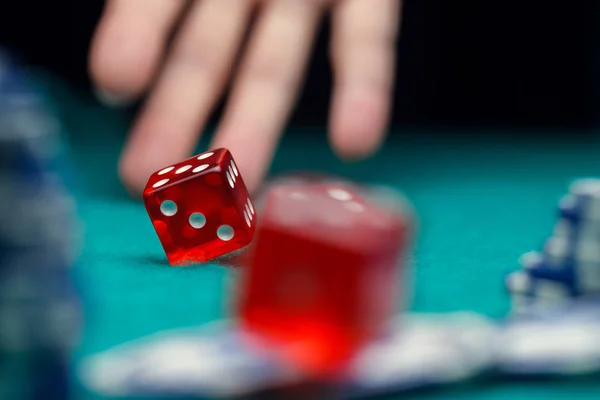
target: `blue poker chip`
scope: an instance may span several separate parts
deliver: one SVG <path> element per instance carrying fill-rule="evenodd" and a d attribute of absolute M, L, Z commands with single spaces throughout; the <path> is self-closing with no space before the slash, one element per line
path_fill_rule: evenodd
<path fill-rule="evenodd" d="M 559 219 L 555 225 L 552 236 L 544 244 L 542 251 L 526 253 L 520 258 L 521 270 L 507 276 L 507 287 L 512 297 L 514 311 L 521 312 L 525 310 L 530 313 L 538 309 L 543 310 L 571 299 L 600 293 L 600 179 L 578 179 L 570 185 L 568 194 L 563 197 L 559 203 Z"/>
<path fill-rule="evenodd" d="M 546 242 L 544 252 L 531 252 L 523 254 L 518 261 L 522 267 L 522 271 L 526 273 L 533 279 L 554 281 L 559 282 L 565 286 L 571 294 L 575 294 L 577 289 L 574 280 L 575 265 L 571 258 L 561 255 L 561 249 L 564 244 L 554 238 Z"/>
<path fill-rule="evenodd" d="M 53 253 L 44 252 L 14 250 L 3 253 L 0 266 L 0 350 L 22 352 L 41 348 L 58 349 L 68 349 L 78 337 L 81 323 L 80 304 L 79 298 L 71 279 L 69 268 L 63 265 L 61 260 L 52 260 Z"/>
<path fill-rule="evenodd" d="M 0 226 L 0 243 L 4 243 L 6 247 L 19 248 L 23 251 L 45 247 L 56 254 L 60 253 L 69 258 L 69 263 L 73 263 L 77 253 L 80 230 L 74 198 L 71 192 L 73 183 L 70 176 L 60 132 L 60 124 L 47 107 L 43 97 L 29 81 L 22 69 L 4 52 L 0 51 L 0 215 L 3 222 Z M 54 258 L 50 257 L 48 263 Z"/>
<path fill-rule="evenodd" d="M 507 277 L 507 286 L 511 289 L 512 311 L 513 314 L 527 315 L 534 314 L 540 311 L 550 310 L 557 307 L 561 307 L 564 303 L 570 301 L 573 297 L 572 289 L 569 285 L 562 281 L 540 278 L 533 276 L 527 271 L 517 271 Z"/>
<path fill-rule="evenodd" d="M 577 236 L 571 237 L 552 236 L 544 242 L 542 253 L 542 265 L 538 265 L 538 269 L 554 270 L 558 273 L 569 272 L 568 270 L 569 262 L 574 258 L 577 244 Z"/>
<path fill-rule="evenodd" d="M 71 192 L 67 165 L 60 134 L 60 126 L 46 105 L 44 96 L 30 83 L 26 73 L 16 62 L 0 49 L 0 222 L 0 331 L 0 398 L 65 399 L 69 394 L 69 353 L 79 337 L 81 322 L 81 303 L 78 289 L 74 284 L 71 270 L 78 253 L 77 241 L 79 232 L 74 199 Z"/>
<path fill-rule="evenodd" d="M 598 242 L 600 239 L 600 223 L 597 221 L 584 219 L 576 217 L 567 218 L 562 217 L 557 221 L 552 235 L 559 238 L 569 239 L 572 243 L 576 243 L 579 241 L 585 241 Z"/>
<path fill-rule="evenodd" d="M 559 207 L 561 217 L 571 220 L 576 223 L 582 220 L 588 220 L 600 222 L 600 179 L 592 178 L 575 180 L 569 187 L 569 192 L 561 201 Z"/>
<path fill-rule="evenodd" d="M 78 241 L 80 234 L 75 202 L 68 179 L 68 168 L 60 135 L 60 124 L 46 105 L 44 96 L 30 83 L 26 73 L 15 61 L 0 50 L 0 221 L 0 341 L 0 398 L 66 398 L 68 390 L 67 382 L 69 353 L 79 336 L 81 323 L 81 304 L 78 288 L 73 281 L 72 269 L 79 251 Z"/>

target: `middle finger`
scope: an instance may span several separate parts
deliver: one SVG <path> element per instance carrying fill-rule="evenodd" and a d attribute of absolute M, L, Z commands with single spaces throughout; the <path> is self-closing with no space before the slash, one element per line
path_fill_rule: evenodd
<path fill-rule="evenodd" d="M 231 149 L 244 173 L 244 179 L 250 190 L 256 187 L 270 162 L 282 129 L 294 103 L 320 17 L 323 2 L 314 0 L 272 0 L 265 4 L 250 42 L 248 51 L 243 62 L 221 124 L 215 138 L 214 147 L 226 147 Z"/>

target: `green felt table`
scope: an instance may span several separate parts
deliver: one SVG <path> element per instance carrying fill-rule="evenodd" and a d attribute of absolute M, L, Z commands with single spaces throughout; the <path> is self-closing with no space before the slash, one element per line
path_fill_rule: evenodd
<path fill-rule="evenodd" d="M 420 218 L 420 229 L 415 254 L 414 301 L 410 309 L 417 312 L 446 312 L 472 310 L 498 319 L 509 311 L 509 300 L 504 291 L 503 280 L 507 272 L 516 269 L 519 255 L 539 247 L 550 234 L 555 221 L 557 201 L 573 178 L 600 175 L 600 139 L 591 136 L 561 140 L 519 138 L 500 132 L 482 132 L 464 140 L 458 132 L 435 136 L 428 132 L 395 132 L 377 157 L 355 164 L 345 164 L 336 159 L 327 145 L 323 128 L 291 128 L 277 152 L 272 169 L 273 173 L 299 169 L 317 169 L 366 182 L 389 184 L 400 189 L 412 200 Z M 50 94 L 71 141 L 71 150 L 82 188 L 81 213 L 86 226 L 84 251 L 77 272 L 85 279 L 88 302 L 85 335 L 77 354 L 79 358 L 162 330 L 199 325 L 228 316 L 227 300 L 230 271 L 214 265 L 180 268 L 169 267 L 155 233 L 141 203 L 129 199 L 118 182 L 116 164 L 120 147 L 130 122 L 125 114 L 107 110 L 63 87 L 53 85 Z M 474 399 L 555 398 L 572 397 L 598 399 L 600 387 L 591 377 L 567 381 L 486 381 L 411 394 L 402 398 L 446 399 L 465 398 Z"/>

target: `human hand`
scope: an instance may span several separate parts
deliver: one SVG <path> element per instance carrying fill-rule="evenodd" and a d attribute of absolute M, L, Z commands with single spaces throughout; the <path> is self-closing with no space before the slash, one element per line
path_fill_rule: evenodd
<path fill-rule="evenodd" d="M 395 47 L 400 15 L 400 0 L 196 0 L 189 3 L 183 0 L 108 0 L 94 39 L 90 55 L 91 74 L 103 98 L 114 105 L 131 101 L 147 93 L 148 97 L 122 153 L 119 168 L 121 179 L 133 192 L 141 192 L 150 174 L 156 170 L 190 156 L 210 115 L 230 81 L 233 85 L 229 100 L 211 146 L 230 148 L 250 190 L 254 189 L 266 172 L 281 134 L 294 105 L 319 24 L 328 9 L 332 11 L 333 25 L 330 55 L 335 78 L 329 126 L 330 140 L 334 149 L 341 157 L 352 159 L 367 156 L 380 146 L 388 121 L 395 66 Z M 241 51 L 241 64 L 234 69 L 236 58 Z M 246 45 L 242 47 L 247 31 L 251 34 Z"/>

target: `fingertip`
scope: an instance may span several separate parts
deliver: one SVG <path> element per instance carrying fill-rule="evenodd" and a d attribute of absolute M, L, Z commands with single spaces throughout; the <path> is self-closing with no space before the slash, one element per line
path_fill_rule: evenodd
<path fill-rule="evenodd" d="M 380 147 L 379 143 L 373 144 L 373 141 L 357 140 L 361 138 L 355 137 L 348 140 L 348 138 L 333 139 L 331 144 L 334 152 L 340 159 L 350 162 L 359 161 L 369 157 L 377 151 Z"/>
<path fill-rule="evenodd" d="M 268 170 L 269 165 L 273 155 L 273 148 L 275 144 L 258 140 L 256 131 L 251 131 L 232 129 L 222 129 L 217 132 L 215 138 L 211 144 L 211 148 L 227 148 L 231 153 L 246 187 L 250 193 L 254 193 L 259 187 Z"/>
<path fill-rule="evenodd" d="M 118 175 L 123 185 L 132 198 L 140 198 L 149 177 L 152 173 L 145 172 L 139 168 L 139 165 L 135 164 L 130 161 L 130 157 L 123 155 L 119 161 L 118 168 Z"/>
<path fill-rule="evenodd" d="M 341 158 L 348 161 L 354 161 L 366 158 L 375 153 L 380 147 L 384 138 L 388 115 L 388 104 L 377 96 L 342 97 L 343 95 L 334 102 L 330 123 L 330 142 L 335 153 Z"/>
<path fill-rule="evenodd" d="M 113 108 L 120 108 L 128 106 L 133 102 L 132 98 L 126 95 L 116 94 L 97 87 L 94 91 L 94 95 L 98 101 L 108 107 Z"/>
<path fill-rule="evenodd" d="M 124 185 L 131 191 L 135 193 L 142 193 L 148 180 L 153 173 L 183 160 L 190 156 L 194 141 L 193 137 L 175 136 L 171 135 L 171 128 L 177 130 L 177 127 L 169 126 L 167 120 L 163 118 L 154 118 L 142 116 L 136 123 L 130 133 L 129 138 L 122 151 L 118 167 L 119 176 Z"/>
<path fill-rule="evenodd" d="M 111 19 L 100 24 L 96 33 L 90 53 L 89 64 L 89 74 L 96 87 L 96 93 L 99 100 L 109 106 L 121 106 L 132 102 L 142 94 L 149 84 L 155 73 L 160 53 L 161 45 L 153 35 L 143 35 L 118 21 Z"/>

